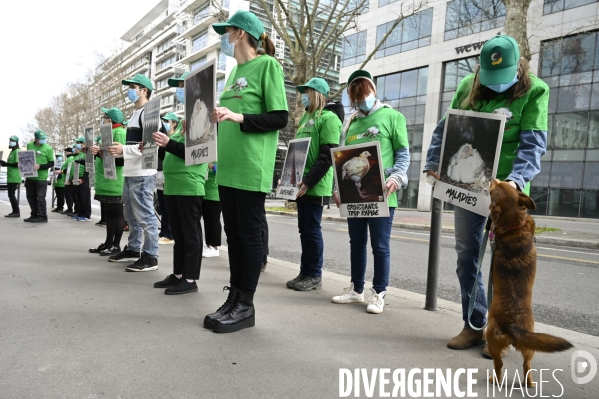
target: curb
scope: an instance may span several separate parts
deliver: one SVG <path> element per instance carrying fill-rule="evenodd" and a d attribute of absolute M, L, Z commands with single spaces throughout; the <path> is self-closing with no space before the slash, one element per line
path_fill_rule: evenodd
<path fill-rule="evenodd" d="M 557 246 L 580 248 L 599 250 L 599 242 L 587 241 L 583 241 L 571 239 L 557 238 L 537 235 L 534 239 L 535 243 Z M 407 223 L 393 222 L 391 227 L 410 230 L 423 231 L 430 231 L 430 226 L 428 225 L 415 224 Z M 266 210 L 267 214 L 291 217 L 297 217 L 297 212 L 272 211 Z M 321 220 L 340 222 L 345 222 L 346 218 L 330 216 L 323 216 Z M 455 227 L 442 227 L 442 233 L 449 234 L 455 234 Z"/>

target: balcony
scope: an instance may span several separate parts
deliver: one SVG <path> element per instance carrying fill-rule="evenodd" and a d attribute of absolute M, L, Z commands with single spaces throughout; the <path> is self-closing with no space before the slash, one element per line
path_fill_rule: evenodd
<path fill-rule="evenodd" d="M 197 44 L 195 49 L 192 47 L 191 51 L 187 51 L 184 53 L 179 54 L 177 64 L 189 65 L 192 59 L 195 60 L 207 55 L 211 52 L 216 50 L 220 48 L 220 36 L 214 32 L 209 31 L 206 38 L 205 42 L 199 43 Z"/>

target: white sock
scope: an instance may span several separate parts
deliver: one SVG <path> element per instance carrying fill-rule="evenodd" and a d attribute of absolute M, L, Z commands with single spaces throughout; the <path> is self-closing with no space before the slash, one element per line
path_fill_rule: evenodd
<path fill-rule="evenodd" d="M 182 274 L 178 275 L 174 275 L 179 279 L 183 278 L 182 277 Z"/>
<path fill-rule="evenodd" d="M 186 282 L 192 283 L 196 280 L 189 279 L 185 279 L 188 281 Z"/>

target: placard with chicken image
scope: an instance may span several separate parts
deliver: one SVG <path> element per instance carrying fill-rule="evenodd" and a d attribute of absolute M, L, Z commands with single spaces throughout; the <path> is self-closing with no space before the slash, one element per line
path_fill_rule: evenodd
<path fill-rule="evenodd" d="M 184 85 L 185 89 L 185 165 L 193 165 L 217 161 L 217 126 L 212 120 L 211 116 L 216 104 L 216 77 L 215 60 L 213 59 L 200 67 L 189 74 L 185 79 Z"/>
<path fill-rule="evenodd" d="M 144 111 L 142 156 L 142 169 L 157 169 L 158 165 L 158 147 L 155 142 L 153 136 L 154 133 L 159 131 L 161 126 L 161 121 L 160 117 L 162 100 L 160 95 L 154 97 L 144 105 Z"/>
<path fill-rule="evenodd" d="M 90 173 L 95 173 L 95 169 L 94 156 L 91 151 L 91 149 L 94 144 L 94 129 L 93 125 L 84 127 L 85 147 L 85 164 L 86 172 Z"/>
<path fill-rule="evenodd" d="M 484 113 L 451 109 L 447 111 L 441 152 L 439 176 L 440 180 L 435 183 L 433 193 L 434 197 L 484 216 L 488 216 L 490 201 L 489 188 L 491 180 L 496 177 L 506 117 L 506 113 Z"/>
<path fill-rule="evenodd" d="M 340 216 L 345 217 L 389 217 L 389 211 L 387 198 L 384 192 L 385 181 L 383 173 L 383 167 L 379 141 L 365 143 L 331 149 L 331 154 L 333 161 L 335 183 L 337 188 L 340 201 Z"/>
<path fill-rule="evenodd" d="M 295 200 L 299 190 L 298 183 L 302 181 L 303 176 L 308 154 L 311 138 L 302 138 L 302 139 L 289 140 L 289 145 L 281 175 L 281 182 L 277 189 L 277 197 L 291 200 Z"/>

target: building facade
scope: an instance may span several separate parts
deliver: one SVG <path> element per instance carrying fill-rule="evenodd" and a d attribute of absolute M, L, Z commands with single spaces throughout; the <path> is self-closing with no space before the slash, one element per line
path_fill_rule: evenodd
<path fill-rule="evenodd" d="M 548 150 L 542 159 L 542 171 L 532 182 L 531 196 L 537 203 L 536 215 L 599 218 L 599 32 L 599 4 L 597 0 L 533 0 L 528 13 L 530 45 L 532 53 L 531 71 L 544 80 L 550 87 Z M 400 207 L 430 210 L 431 187 L 426 183 L 422 172 L 432 133 L 448 106 L 460 80 L 475 70 L 478 64 L 478 55 L 484 43 L 495 35 L 504 33 L 505 7 L 500 0 L 433 0 L 397 26 L 365 67 L 375 79 L 379 99 L 403 113 L 407 121 L 411 155 L 408 187 L 400 193 Z M 350 32 L 343 46 L 340 76 L 340 82 L 345 82 L 349 76 L 374 49 L 397 17 L 397 0 L 371 0 L 368 10 L 359 17 L 358 30 Z M 343 95 L 346 112 L 350 112 L 348 97 Z"/>

